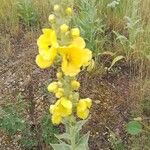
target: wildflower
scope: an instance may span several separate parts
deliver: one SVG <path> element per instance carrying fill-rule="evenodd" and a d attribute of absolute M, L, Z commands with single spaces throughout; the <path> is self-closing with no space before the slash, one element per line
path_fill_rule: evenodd
<path fill-rule="evenodd" d="M 37 44 L 39 48 L 39 54 L 36 59 L 36 61 L 37 65 L 41 68 L 45 68 L 50 67 L 54 60 L 57 54 L 57 45 L 58 47 L 57 41 L 56 34 L 54 30 L 45 28 L 46 29 L 41 30 L 43 31 L 43 34 L 38 38 L 37 43 Z"/>
<path fill-rule="evenodd" d="M 80 88 L 80 83 L 78 81 L 74 80 L 72 81 L 71 82 L 71 86 L 74 90 L 78 90 L 79 86 Z"/>
<path fill-rule="evenodd" d="M 60 29 L 62 33 L 66 33 L 68 31 L 69 27 L 68 25 L 64 24 L 60 26 Z"/>
<path fill-rule="evenodd" d="M 54 7 L 54 11 L 59 11 L 60 7 L 58 4 L 55 4 Z"/>
<path fill-rule="evenodd" d="M 91 107 L 92 103 L 91 99 L 87 98 L 85 99 L 80 99 L 77 105 L 77 116 L 82 119 L 86 119 L 88 117 L 89 113 L 89 108 Z"/>
<path fill-rule="evenodd" d="M 84 39 L 80 37 L 76 37 L 78 38 L 74 38 L 71 44 L 71 45 L 79 47 L 83 49 L 83 47 L 84 49 L 86 45 Z"/>
<path fill-rule="evenodd" d="M 80 36 L 80 32 L 79 28 L 75 28 L 71 29 L 71 35 L 73 38 L 78 37 Z"/>
<path fill-rule="evenodd" d="M 36 56 L 36 61 L 35 61 L 38 66 L 42 69 L 44 69 L 50 67 L 52 64 L 52 62 L 44 59 L 40 54 Z"/>
<path fill-rule="evenodd" d="M 52 115 L 52 120 L 53 124 L 59 124 L 61 121 L 62 117 L 66 117 L 70 115 L 72 112 L 72 102 L 67 99 L 64 97 L 63 97 L 57 101 L 54 105 L 51 105 L 49 110 Z"/>
<path fill-rule="evenodd" d="M 49 28 L 46 28 L 42 29 L 43 34 L 39 37 L 37 41 L 37 46 L 38 44 L 39 49 L 46 50 L 48 50 L 52 47 L 56 47 L 57 45 L 57 39 L 55 31 Z"/>
<path fill-rule="evenodd" d="M 47 88 L 49 92 L 54 92 L 55 94 L 56 90 L 57 92 L 58 86 L 57 82 L 53 82 L 49 84 Z"/>
<path fill-rule="evenodd" d="M 56 15 L 52 14 L 51 15 L 50 14 L 48 18 L 49 22 L 53 22 L 55 20 L 55 16 Z"/>
<path fill-rule="evenodd" d="M 61 103 L 61 113 L 62 117 L 64 117 L 69 116 L 72 112 L 72 102 L 67 99 L 63 97 L 63 98 L 60 99 Z"/>
<path fill-rule="evenodd" d="M 79 47 L 75 47 L 74 45 L 71 46 L 59 48 L 59 51 L 62 57 L 62 71 L 63 71 L 65 75 L 73 76 L 77 75 L 80 71 L 80 68 L 86 63 L 91 60 L 92 54 L 90 50 L 88 49 L 83 49 Z"/>
<path fill-rule="evenodd" d="M 68 9 L 67 7 L 65 11 L 67 15 L 71 15 L 72 13 L 72 8 L 68 7 Z"/>
<path fill-rule="evenodd" d="M 52 123 L 57 125 L 61 123 L 62 117 L 59 115 L 52 115 L 52 119 L 51 117 L 52 121 Z"/>

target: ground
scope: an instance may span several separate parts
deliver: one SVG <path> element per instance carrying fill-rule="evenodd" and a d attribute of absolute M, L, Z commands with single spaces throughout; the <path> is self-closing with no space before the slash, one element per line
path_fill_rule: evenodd
<path fill-rule="evenodd" d="M 125 62 L 121 62 L 126 64 L 122 66 L 122 65 L 116 68 L 116 72 L 111 71 L 109 72 L 105 72 L 103 75 L 99 73 L 91 73 L 83 72 L 79 75 L 79 79 L 81 83 L 80 93 L 81 97 L 90 97 L 93 101 L 90 118 L 84 127 L 84 131 L 90 131 L 90 138 L 89 143 L 91 150 L 104 150 L 111 149 L 111 144 L 110 140 L 112 132 L 119 139 L 123 140 L 125 143 L 130 142 L 129 137 L 125 130 L 125 125 L 132 117 L 131 113 L 135 102 L 135 98 L 133 98 L 134 92 L 139 92 L 133 86 L 137 82 L 137 78 L 131 74 L 129 66 Z M 36 122 L 43 112 L 53 100 L 53 96 L 46 93 L 46 86 L 55 76 L 55 67 L 47 70 L 42 70 L 37 67 L 34 60 L 37 53 L 37 49 L 36 42 L 33 38 L 22 36 L 23 37 L 15 40 L 11 39 L 11 45 L 12 51 L 9 56 L 5 57 L 2 54 L 1 59 L 0 87 L 1 97 L 0 104 L 2 105 L 8 102 L 15 102 L 17 96 L 20 92 L 25 98 L 25 100 L 28 100 L 28 95 L 31 96 L 28 92 L 30 93 L 30 85 L 32 85 L 34 93 L 33 97 L 36 103 L 36 108 L 34 114 L 35 117 L 34 122 Z M 11 138 L 2 133 L 0 135 L 0 143 L 1 149 L 7 150 L 8 149 L 17 150 L 21 149 L 12 136 Z M 31 120 L 27 114 L 27 120 Z M 35 37 L 36 40 L 36 34 Z"/>

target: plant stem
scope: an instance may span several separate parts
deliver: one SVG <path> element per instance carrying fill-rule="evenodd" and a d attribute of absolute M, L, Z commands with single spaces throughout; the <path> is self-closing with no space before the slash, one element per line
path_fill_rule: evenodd
<path fill-rule="evenodd" d="M 72 150 L 75 150 L 75 135 L 73 129 L 75 128 L 71 129 L 73 128 L 70 128 L 71 132 L 70 130 L 71 143 L 71 146 Z"/>

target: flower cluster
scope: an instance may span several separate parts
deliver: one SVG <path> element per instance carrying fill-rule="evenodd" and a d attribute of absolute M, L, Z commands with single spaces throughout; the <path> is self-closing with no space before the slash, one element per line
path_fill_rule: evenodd
<path fill-rule="evenodd" d="M 63 18 L 68 18 L 72 15 L 73 11 L 71 7 L 61 7 L 56 3 L 54 6 L 54 13 L 49 16 L 49 21 L 52 27 L 48 28 L 44 28 L 42 31 L 42 35 L 37 39 L 38 50 L 39 54 L 36 57 L 36 64 L 42 69 L 49 68 L 53 64 L 57 62 L 58 67 L 58 71 L 56 75 L 58 80 L 53 82 L 48 85 L 48 91 L 54 93 L 58 100 L 55 104 L 50 106 L 50 112 L 52 115 L 52 121 L 55 125 L 61 123 L 62 119 L 76 113 L 77 116 L 82 119 L 86 119 L 89 113 L 89 109 L 91 106 L 91 99 L 88 98 L 84 99 L 80 99 L 77 91 L 80 87 L 80 83 L 76 79 L 76 77 L 81 70 L 82 69 L 89 65 L 92 60 L 92 52 L 87 48 L 84 39 L 80 35 L 80 30 L 77 28 L 71 28 L 67 20 Z"/>

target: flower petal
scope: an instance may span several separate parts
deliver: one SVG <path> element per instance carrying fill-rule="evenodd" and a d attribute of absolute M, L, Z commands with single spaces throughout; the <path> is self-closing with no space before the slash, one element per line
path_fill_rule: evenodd
<path fill-rule="evenodd" d="M 42 69 L 44 69 L 50 67 L 52 63 L 51 61 L 48 61 L 44 59 L 43 58 L 40 54 L 36 56 L 36 64 Z"/>

